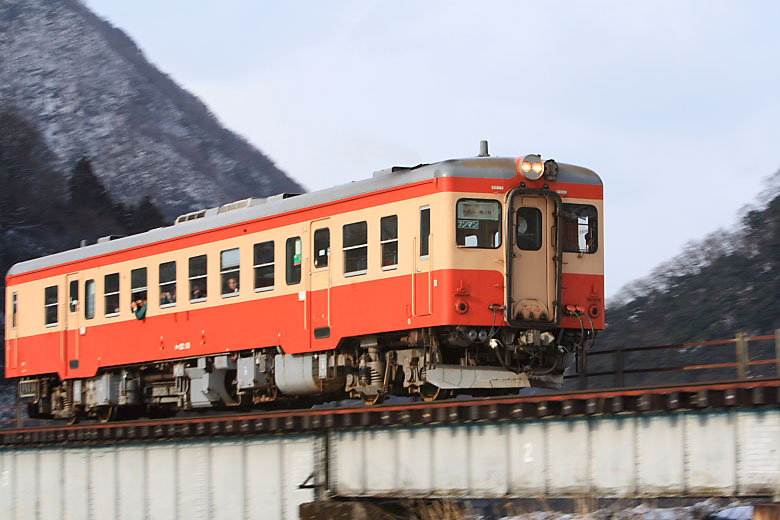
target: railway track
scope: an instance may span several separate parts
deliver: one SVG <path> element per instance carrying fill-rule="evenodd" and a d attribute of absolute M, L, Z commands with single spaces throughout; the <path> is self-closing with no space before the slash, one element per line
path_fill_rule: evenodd
<path fill-rule="evenodd" d="M 429 402 L 395 403 L 373 406 L 330 407 L 235 414 L 204 415 L 102 424 L 88 424 L 45 426 L 0 430 L 0 447 L 27 447 L 53 445 L 113 444 L 118 442 L 159 441 L 169 439 L 220 437 L 280 433 L 290 434 L 335 429 L 388 427 L 422 425 L 529 420 L 557 417 L 569 417 L 634 413 L 671 413 L 687 410 L 722 409 L 741 407 L 763 407 L 780 405 L 780 378 L 723 381 L 677 385 L 654 386 L 463 399 Z"/>

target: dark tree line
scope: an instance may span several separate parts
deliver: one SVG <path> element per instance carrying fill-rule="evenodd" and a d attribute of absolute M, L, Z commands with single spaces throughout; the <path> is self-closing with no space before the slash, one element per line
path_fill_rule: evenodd
<path fill-rule="evenodd" d="M 9 108 L 0 108 L 0 271 L 3 275 L 2 288 L 4 294 L 5 290 L 4 275 L 13 263 L 77 247 L 82 239 L 92 244 L 101 236 L 134 234 L 167 224 L 150 196 L 145 196 L 135 205 L 126 205 L 113 199 L 94 171 L 88 157 L 81 158 L 66 176 L 56 168 L 57 161 L 36 127 Z M 0 299 L 0 316 L 4 316 L 5 297 Z M 4 323 L 0 317 L 0 341 L 4 335 Z M 3 375 L 2 364 L 4 357 L 0 355 L 0 381 Z"/>
<path fill-rule="evenodd" d="M 730 231 L 721 230 L 687 246 L 681 254 L 658 268 L 649 276 L 630 285 L 606 309 L 607 328 L 598 338 L 596 349 L 661 345 L 734 338 L 740 331 L 752 336 L 773 334 L 780 326 L 780 171 L 767 182 L 767 197 L 761 205 L 745 211 L 738 225 Z M 627 368 L 677 366 L 733 362 L 735 358 L 734 344 L 691 349 L 659 350 L 626 354 Z M 736 376 L 733 368 L 716 371 L 687 371 L 685 378 L 701 380 Z M 750 355 L 754 358 L 773 358 L 774 342 L 752 343 Z M 589 371 L 612 370 L 612 356 L 591 356 Z M 632 383 L 660 383 L 666 374 L 653 374 L 646 376 L 636 376 Z M 767 365 L 753 369 L 755 375 L 772 368 Z M 668 378 L 680 378 L 670 372 Z"/>
<path fill-rule="evenodd" d="M 115 203 L 102 183 L 94 172 L 91 163 L 86 157 L 82 157 L 75 166 L 68 182 L 68 203 L 72 213 L 88 209 L 95 213 L 98 217 L 116 222 L 125 232 L 121 234 L 134 234 L 165 225 L 165 219 L 149 195 L 145 195 L 136 206 L 126 206 L 120 202 Z"/>

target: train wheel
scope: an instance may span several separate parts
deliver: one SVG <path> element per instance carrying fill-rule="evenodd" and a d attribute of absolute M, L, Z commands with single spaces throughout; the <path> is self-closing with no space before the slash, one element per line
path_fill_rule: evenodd
<path fill-rule="evenodd" d="M 99 423 L 105 424 L 113 420 L 116 416 L 116 407 L 112 406 L 104 406 L 99 408 L 96 412 L 96 416 Z"/>
<path fill-rule="evenodd" d="M 440 388 L 430 383 L 425 383 L 420 389 L 419 394 L 423 401 L 428 402 L 434 401 L 440 398 L 442 392 Z"/>

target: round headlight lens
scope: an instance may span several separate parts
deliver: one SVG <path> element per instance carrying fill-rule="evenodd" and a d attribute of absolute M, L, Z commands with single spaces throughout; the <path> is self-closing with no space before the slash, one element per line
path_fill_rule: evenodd
<path fill-rule="evenodd" d="M 523 176 L 530 180 L 537 180 L 543 176 L 545 167 L 541 157 L 537 155 L 527 155 L 518 161 L 517 159 L 518 171 L 522 172 Z"/>

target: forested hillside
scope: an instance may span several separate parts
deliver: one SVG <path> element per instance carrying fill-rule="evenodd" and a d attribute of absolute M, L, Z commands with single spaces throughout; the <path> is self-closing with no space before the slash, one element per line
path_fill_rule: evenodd
<path fill-rule="evenodd" d="M 155 200 L 162 213 L 169 219 L 197 208 L 211 207 L 252 196 L 267 196 L 282 192 L 301 192 L 301 187 L 282 172 L 261 152 L 222 125 L 199 99 L 180 87 L 174 80 L 148 62 L 138 46 L 119 29 L 100 19 L 77 0 L 3 0 L 0 4 L 0 107 L 14 112 L 35 126 L 51 153 L 53 172 L 66 176 L 81 157 L 89 157 L 100 180 L 115 201 L 136 206 L 145 195 Z"/>
<path fill-rule="evenodd" d="M 93 244 L 99 236 L 133 234 L 164 225 L 165 221 L 152 199 L 145 197 L 135 206 L 114 202 L 94 171 L 89 157 L 80 158 L 68 172 L 58 172 L 52 158 L 53 154 L 34 125 L 13 112 L 0 110 L 0 184 L 3 188 L 0 192 L 0 271 L 4 276 L 10 266 L 19 261 L 78 247 L 82 239 Z M 0 305 L 3 311 L 0 338 L 4 337 L 5 296 Z M 1 287 L 5 294 L 4 278 Z M 0 362 L 1 370 L 4 356 Z"/>
<path fill-rule="evenodd" d="M 780 171 L 767 181 L 762 202 L 745 210 L 739 224 L 730 230 L 721 230 L 688 245 L 680 255 L 660 266 L 650 275 L 627 286 L 607 308 L 607 331 L 598 339 L 601 346 L 664 344 L 733 337 L 738 331 L 753 335 L 770 333 L 780 327 Z"/>
<path fill-rule="evenodd" d="M 767 180 L 760 202 L 745 209 L 739 222 L 732 230 L 721 230 L 688 245 L 681 254 L 658 267 L 650 275 L 627 286 L 607 306 L 607 328 L 599 337 L 594 351 L 610 349 L 674 344 L 734 338 L 739 332 L 751 336 L 770 335 L 780 327 L 780 171 Z M 734 362 L 736 357 L 734 343 L 688 349 L 669 349 L 625 354 L 626 368 L 666 367 Z M 735 368 L 725 368 L 671 373 L 656 373 L 631 376 L 625 381 L 630 384 L 736 377 Z M 753 359 L 770 359 L 774 357 L 774 341 L 751 343 L 749 355 Z M 589 371 L 598 372 L 613 369 L 613 356 L 589 356 Z M 751 375 L 770 375 L 774 365 L 764 365 L 751 368 Z M 597 386 L 613 384 L 612 377 L 594 378 L 591 384 Z"/>

